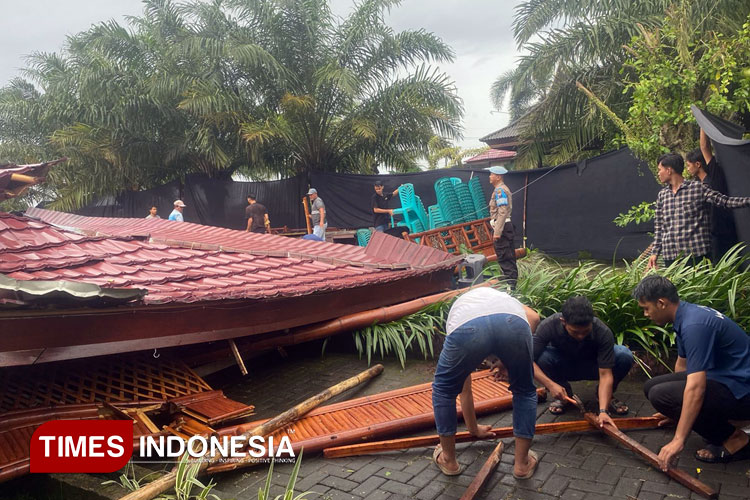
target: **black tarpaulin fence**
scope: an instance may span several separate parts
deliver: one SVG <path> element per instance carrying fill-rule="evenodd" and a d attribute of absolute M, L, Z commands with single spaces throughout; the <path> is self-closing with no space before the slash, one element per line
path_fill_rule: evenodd
<path fill-rule="evenodd" d="M 644 201 L 654 201 L 659 187 L 649 170 L 625 148 L 578 163 L 528 171 L 510 172 L 505 176 L 506 183 L 514 193 L 512 220 L 516 227 L 516 245 L 521 246 L 525 219 L 527 246 L 537 248 L 554 257 L 569 258 L 589 257 L 607 259 L 636 258 L 651 242 L 652 224 L 648 223 L 619 228 L 612 221 L 617 215 Z M 248 193 L 255 193 L 258 201 L 266 205 L 273 227 L 304 228 L 305 220 L 301 200 L 309 188 L 304 176 L 269 182 L 238 182 L 209 179 L 199 175 L 186 176 L 182 190 L 177 182 L 146 191 L 129 193 L 88 206 L 78 213 L 84 215 L 121 217 L 145 217 L 151 205 L 156 204 L 163 219 L 169 215 L 174 200 L 181 197 L 187 206 L 184 211 L 185 221 L 237 229 L 245 228 L 244 210 Z M 442 169 L 408 174 L 376 175 L 358 175 L 311 172 L 309 187 L 314 187 L 325 202 L 330 226 L 353 229 L 373 226 L 373 218 L 370 207 L 374 180 L 382 180 L 388 192 L 405 183 L 412 183 L 426 208 L 436 203 L 434 184 L 440 177 L 457 177 L 467 182 L 474 176 L 479 176 L 487 200 L 492 191 L 486 170 Z M 398 207 L 398 200 L 392 200 L 392 207 Z"/>
<path fill-rule="evenodd" d="M 712 141 L 718 167 L 721 169 L 726 180 L 726 193 L 730 196 L 750 196 L 750 140 L 742 140 L 744 129 L 739 126 L 700 109 L 693 105 L 691 109 L 699 125 L 706 133 Z M 732 209 L 731 214 L 734 219 L 738 240 L 747 244 L 750 243 L 750 208 Z M 746 253 L 750 250 L 746 249 Z"/>

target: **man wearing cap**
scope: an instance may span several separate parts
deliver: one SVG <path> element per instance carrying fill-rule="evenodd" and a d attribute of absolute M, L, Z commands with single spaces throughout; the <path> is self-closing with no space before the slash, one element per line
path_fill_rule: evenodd
<path fill-rule="evenodd" d="M 256 196 L 253 194 L 248 194 L 247 198 L 248 204 L 245 210 L 245 215 L 247 222 L 246 232 L 261 233 L 266 233 L 266 227 L 268 220 L 268 216 L 266 207 L 256 201 Z"/>
<path fill-rule="evenodd" d="M 503 272 L 504 277 L 511 289 L 515 289 L 518 276 L 514 246 L 514 228 L 511 221 L 512 199 L 512 194 L 509 188 L 504 184 L 503 175 L 507 173 L 507 169 L 501 166 L 489 167 L 489 180 L 494 188 L 489 204 L 490 213 L 494 242 L 494 247 L 498 263 Z"/>
<path fill-rule="evenodd" d="M 311 187 L 307 193 L 310 198 L 311 206 L 311 212 L 310 216 L 312 220 L 313 228 L 313 233 L 324 241 L 325 241 L 325 232 L 328 224 L 326 214 L 325 205 L 322 199 L 318 197 L 317 190 Z"/>
<path fill-rule="evenodd" d="M 182 213 L 185 206 L 186 206 L 183 201 L 178 199 L 174 203 L 174 209 L 170 214 L 168 220 L 173 221 L 178 221 L 182 222 L 184 221 Z"/>
<path fill-rule="evenodd" d="M 371 202 L 371 207 L 374 214 L 374 221 L 373 225 L 376 231 L 383 232 L 389 227 L 390 217 L 393 213 L 393 209 L 388 209 L 388 201 L 394 196 L 398 195 L 398 189 L 394 190 L 391 194 L 383 195 L 384 186 L 382 181 L 376 180 L 374 184 L 374 192 Z"/>

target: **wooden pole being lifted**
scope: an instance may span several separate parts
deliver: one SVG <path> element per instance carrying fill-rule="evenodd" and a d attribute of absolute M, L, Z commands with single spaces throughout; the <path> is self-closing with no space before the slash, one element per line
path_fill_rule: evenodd
<path fill-rule="evenodd" d="M 656 469 L 661 471 L 656 454 L 639 443 L 626 435 L 617 428 L 607 425 L 600 427 L 596 416 L 590 412 L 586 412 L 580 399 L 567 398 L 570 402 L 578 407 L 583 414 L 585 420 L 605 434 L 613 438 L 619 443 L 644 458 Z M 670 466 L 665 474 L 679 482 L 692 491 L 702 495 L 710 499 L 714 499 L 718 498 L 718 493 L 708 485 L 693 477 L 684 470 L 675 468 Z"/>
<path fill-rule="evenodd" d="M 462 496 L 460 500 L 473 500 L 490 477 L 500 462 L 503 448 L 503 443 L 499 442 L 475 478 Z"/>
<path fill-rule="evenodd" d="M 307 230 L 307 234 L 311 234 L 312 232 L 310 214 L 308 206 L 308 201 L 307 203 L 308 198 L 306 196 L 302 198 L 302 203 L 305 216 L 306 226 Z"/>
<path fill-rule="evenodd" d="M 380 363 L 370 368 L 317 394 L 288 410 L 248 431 L 240 435 L 248 440 L 254 436 L 264 436 L 272 433 L 290 423 L 329 399 L 382 373 L 384 368 Z M 165 475 L 125 496 L 120 500 L 150 500 L 160 494 L 173 488 L 176 480 L 176 468 Z M 204 457 L 200 463 L 200 472 L 204 471 L 211 465 L 218 462 L 221 457 Z M 252 458 L 246 460 L 233 463 L 231 468 L 221 470 L 231 470 L 251 464 Z"/>
<path fill-rule="evenodd" d="M 324 450 L 324 457 L 329 458 L 337 458 L 362 455 L 373 453 L 412 448 L 435 446 L 440 443 L 438 434 L 418 437 L 399 439 L 328 448 Z M 596 430 L 596 427 L 586 420 L 537 424 L 535 428 L 535 434 L 540 435 L 567 432 Z M 621 418 L 616 420 L 619 427 L 625 429 L 639 429 L 656 428 L 660 419 L 656 417 L 640 417 L 638 418 Z M 513 428 L 509 427 L 493 428 L 491 432 L 495 433 L 496 438 L 505 438 L 513 436 Z M 481 440 L 466 432 L 456 433 L 456 443 L 471 442 Z"/>

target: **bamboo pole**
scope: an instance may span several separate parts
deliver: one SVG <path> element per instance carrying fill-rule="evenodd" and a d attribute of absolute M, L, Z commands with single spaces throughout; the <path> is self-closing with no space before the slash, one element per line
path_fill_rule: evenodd
<path fill-rule="evenodd" d="M 390 440 L 327 448 L 323 451 L 326 458 L 337 458 L 362 455 L 372 453 L 420 447 L 436 446 L 440 442 L 438 434 L 418 437 Z M 593 425 L 584 419 L 575 421 L 547 423 L 543 424 L 537 424 L 535 428 L 535 434 L 540 435 L 568 432 L 597 430 Z M 622 418 L 616 420 L 621 429 L 645 429 L 657 427 L 660 419 L 656 417 L 638 417 L 636 418 Z M 491 429 L 497 439 L 513 437 L 513 427 L 503 427 Z M 481 440 L 466 432 L 456 433 L 456 443 L 471 442 Z"/>
<path fill-rule="evenodd" d="M 489 457 L 475 478 L 470 484 L 460 500 L 473 500 L 485 484 L 489 479 L 499 463 L 501 458 L 503 448 L 503 444 L 501 440 L 498 444 Z"/>
<path fill-rule="evenodd" d="M 318 323 L 308 326 L 294 328 L 285 333 L 276 333 L 266 338 L 252 342 L 242 343 L 242 350 L 246 353 L 251 350 L 256 351 L 272 348 L 278 346 L 293 345 L 318 339 L 370 326 L 375 322 L 382 323 L 393 321 L 414 313 L 434 303 L 450 299 L 477 287 L 491 286 L 497 283 L 494 279 L 467 288 L 440 293 L 389 306 L 381 307 L 344 316 L 324 322 Z"/>
<path fill-rule="evenodd" d="M 249 439 L 254 436 L 265 436 L 292 422 L 319 405 L 335 396 L 368 380 L 382 373 L 384 368 L 380 363 L 315 395 L 290 409 L 242 434 L 243 438 Z M 173 488 L 176 481 L 176 468 L 165 475 L 125 496 L 120 500 L 150 500 L 160 494 Z M 200 463 L 200 472 L 204 471 L 212 464 L 218 461 L 217 457 L 203 458 Z M 248 460 L 234 463 L 232 467 L 224 470 L 232 470 L 252 463 Z"/>
<path fill-rule="evenodd" d="M 22 174 L 13 173 L 11 176 L 11 181 L 16 182 L 27 184 L 36 184 L 40 182 L 40 178 L 30 176 Z"/>
<path fill-rule="evenodd" d="M 585 419 L 593 426 L 599 429 L 601 432 L 614 439 L 619 443 L 642 457 L 656 469 L 661 471 L 656 454 L 628 436 L 618 429 L 608 425 L 601 427 L 599 426 L 597 417 L 591 412 L 586 412 L 579 400 L 569 400 L 581 410 Z M 684 470 L 676 468 L 670 466 L 667 470 L 663 472 L 692 491 L 711 499 L 718 499 L 718 493 L 708 485 L 693 477 Z"/>

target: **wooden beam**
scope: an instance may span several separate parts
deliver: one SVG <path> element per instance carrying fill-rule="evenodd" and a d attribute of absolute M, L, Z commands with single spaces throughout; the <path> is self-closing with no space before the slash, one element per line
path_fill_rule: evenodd
<path fill-rule="evenodd" d="M 361 455 L 410 448 L 435 446 L 440 443 L 438 434 L 420 437 L 397 439 L 345 446 L 326 448 L 323 453 L 326 458 L 336 458 Z M 540 435 L 568 432 L 596 430 L 596 427 L 586 420 L 578 420 L 576 421 L 547 423 L 543 424 L 537 424 L 535 428 L 535 434 Z M 625 429 L 641 429 L 656 428 L 660 419 L 656 417 L 617 418 L 618 427 Z M 508 427 L 491 429 L 497 438 L 513 437 L 513 427 Z M 467 432 L 456 433 L 456 443 L 471 442 L 480 440 Z"/>
<path fill-rule="evenodd" d="M 489 479 L 499 463 L 501 458 L 503 448 L 503 444 L 501 440 L 498 444 L 489 457 L 475 478 L 462 496 L 460 500 L 473 500 L 484 485 Z"/>
<path fill-rule="evenodd" d="M 661 471 L 656 454 L 639 443 L 626 435 L 620 429 L 607 425 L 600 427 L 598 424 L 598 419 L 592 412 L 586 412 L 582 402 L 576 395 L 575 399 L 567 397 L 568 401 L 577 406 L 583 414 L 585 420 L 605 434 L 624 446 L 642 457 L 654 467 Z M 670 466 L 667 470 L 663 472 L 688 488 L 692 491 L 712 499 L 718 498 L 718 493 L 706 484 L 688 474 L 687 472 L 681 469 L 674 468 Z"/>

